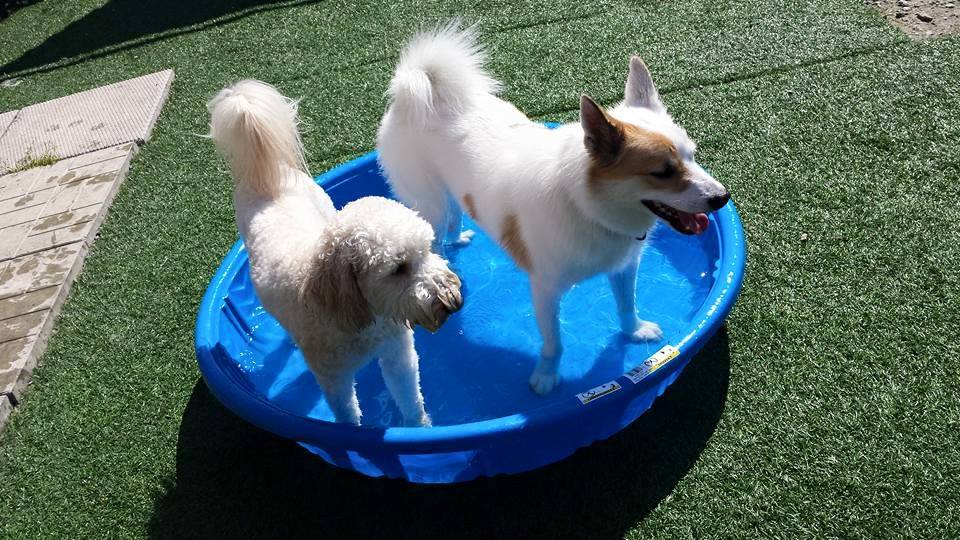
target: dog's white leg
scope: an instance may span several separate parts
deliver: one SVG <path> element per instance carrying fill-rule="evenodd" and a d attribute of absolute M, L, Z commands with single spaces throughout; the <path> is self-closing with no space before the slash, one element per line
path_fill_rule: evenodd
<path fill-rule="evenodd" d="M 560 300 L 563 292 L 556 284 L 536 279 L 531 274 L 531 286 L 536 318 L 543 342 L 539 361 L 529 380 L 532 390 L 541 395 L 547 395 L 559 382 L 558 368 L 562 352 L 562 346 L 559 335 L 559 321 L 558 316 Z"/>
<path fill-rule="evenodd" d="M 662 339 L 663 335 L 661 329 L 656 323 L 641 320 L 637 315 L 635 302 L 637 273 L 639 265 L 639 256 L 632 258 L 631 262 L 621 269 L 608 275 L 611 287 L 617 304 L 618 314 L 620 319 L 622 332 L 634 341 L 652 341 Z"/>
<path fill-rule="evenodd" d="M 413 330 L 407 330 L 397 339 L 388 341 L 381 347 L 379 363 L 384 381 L 390 393 L 401 412 L 404 419 L 404 425 L 412 427 L 419 426 L 427 427 L 431 425 L 431 419 L 425 410 L 423 397 L 420 389 L 419 360 L 414 345 Z"/>
<path fill-rule="evenodd" d="M 434 232 L 433 251 L 443 256 L 443 245 L 448 231 L 447 222 L 447 215 L 451 202 L 442 183 L 421 167 L 399 160 L 395 162 L 391 161 L 390 174 L 390 182 L 393 192 L 400 201 L 410 208 L 418 212 L 420 216 L 430 224 Z"/>
<path fill-rule="evenodd" d="M 473 230 L 462 230 L 463 211 L 458 203 L 451 198 L 448 201 L 448 206 L 446 214 L 447 227 L 445 240 L 445 244 L 453 246 L 463 246 L 469 244 L 475 233 Z"/>
<path fill-rule="evenodd" d="M 434 240 L 432 246 L 433 251 L 439 255 L 445 256 L 444 246 L 448 228 L 447 224 L 448 222 L 447 213 L 449 206 L 446 200 L 446 195 L 439 192 L 428 193 L 424 192 L 411 207 L 419 213 L 421 217 L 430 224 L 434 232 Z"/>
<path fill-rule="evenodd" d="M 353 373 L 343 373 L 332 376 L 317 376 L 316 378 L 323 391 L 327 402 L 334 414 L 336 421 L 342 423 L 349 423 L 360 426 L 361 412 L 355 390 Z"/>

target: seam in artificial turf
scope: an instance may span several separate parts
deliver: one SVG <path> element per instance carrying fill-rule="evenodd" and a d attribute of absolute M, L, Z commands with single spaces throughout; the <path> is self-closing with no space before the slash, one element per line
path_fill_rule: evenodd
<path fill-rule="evenodd" d="M 899 47 L 912 44 L 909 40 L 898 40 L 893 42 L 856 49 L 842 53 L 801 61 L 791 64 L 772 67 L 741 74 L 718 78 L 713 80 L 695 82 L 672 87 L 665 87 L 661 94 L 667 94 L 691 89 L 697 87 L 708 87 L 749 80 L 787 73 L 813 67 L 823 66 L 834 62 L 872 55 L 881 52 L 888 52 Z"/>
<path fill-rule="evenodd" d="M 883 52 L 889 52 L 899 47 L 911 45 L 912 41 L 906 40 L 897 41 L 858 49 L 844 53 L 748 72 L 721 77 L 710 80 L 699 80 L 675 86 L 666 86 L 659 90 L 659 95 L 667 95 L 697 88 L 705 88 L 763 78 L 802 70 L 807 68 L 827 65 L 836 62 L 861 57 Z M 570 107 L 560 106 L 554 108 L 527 113 L 529 117 L 537 120 L 552 116 L 575 112 L 579 110 L 579 106 Z M 611 95 L 597 97 L 598 103 L 613 103 L 622 100 L 622 95 Z"/>
<path fill-rule="evenodd" d="M 518 30 L 523 30 L 561 23 L 576 21 L 587 20 L 609 14 L 611 10 L 606 10 L 584 13 L 572 14 L 568 15 L 513 25 L 506 25 L 501 27 L 488 29 L 489 32 L 493 34 L 506 33 Z"/>
<path fill-rule="evenodd" d="M 658 93 L 665 95 L 686 91 L 695 88 L 707 88 L 784 74 L 809 68 L 827 65 L 832 63 L 891 51 L 912 44 L 910 40 L 899 40 L 861 48 L 841 53 L 768 68 L 714 79 L 697 81 L 675 86 L 667 86 Z M 323 163 L 342 163 L 366 153 L 362 151 L 342 152 L 309 157 L 311 161 Z M 579 107 L 562 106 L 544 111 L 536 111 L 527 114 L 531 119 L 541 121 L 549 117 L 577 112 Z M 346 70 L 363 68 L 389 60 L 397 60 L 398 55 L 391 56 L 376 59 L 372 62 L 334 68 L 332 71 Z M 621 100 L 619 95 L 598 97 L 600 103 L 611 103 Z M 294 79 L 310 78 L 308 74 Z"/>

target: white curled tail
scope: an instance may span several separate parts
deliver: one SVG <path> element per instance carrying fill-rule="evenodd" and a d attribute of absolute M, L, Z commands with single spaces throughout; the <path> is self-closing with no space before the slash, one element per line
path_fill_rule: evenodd
<path fill-rule="evenodd" d="M 285 176 L 290 168 L 307 173 L 303 147 L 298 128 L 297 101 L 283 96 L 272 85 L 256 80 L 243 80 L 221 90 L 206 106 L 211 115 L 210 135 L 229 162 L 238 187 L 245 187 L 265 196 L 275 196 L 279 191 Z"/>
<path fill-rule="evenodd" d="M 475 27 L 461 29 L 460 20 L 454 20 L 435 29 L 421 32 L 412 37 L 403 50 L 388 92 L 391 104 L 391 112 L 410 124 L 425 125 L 435 115 L 461 112 L 475 96 L 496 93 L 501 85 L 486 73 L 483 66 L 486 56 L 484 49 L 478 42 Z"/>

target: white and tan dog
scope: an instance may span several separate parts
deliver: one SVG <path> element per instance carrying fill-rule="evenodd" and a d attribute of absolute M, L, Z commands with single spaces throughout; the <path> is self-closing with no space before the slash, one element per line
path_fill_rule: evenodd
<path fill-rule="evenodd" d="M 730 198 L 726 189 L 694 161 L 695 144 L 665 111 L 646 66 L 638 57 L 631 58 L 624 101 L 607 112 L 586 95 L 581 96 L 580 121 L 551 130 L 526 118 L 517 108 L 494 95 L 500 85 L 483 70 L 484 55 L 472 29 L 460 31 L 455 23 L 415 36 L 404 49 L 389 88 L 390 105 L 379 130 L 378 142 L 381 164 L 397 196 L 425 217 L 435 229 L 436 238 L 452 243 L 469 242 L 469 233 L 459 233 L 463 209 L 529 273 L 535 314 L 543 342 L 540 359 L 529 381 L 534 391 L 544 395 L 558 384 L 558 365 L 562 352 L 558 329 L 558 303 L 569 287 L 597 273 L 607 273 L 617 302 L 623 332 L 634 340 L 656 340 L 663 337 L 658 324 L 638 319 L 635 307 L 636 278 L 643 241 L 659 217 L 682 234 L 699 234 L 709 226 L 706 213 L 723 207 Z"/>
<path fill-rule="evenodd" d="M 354 374 L 374 356 L 378 357 L 385 382 L 407 425 L 430 426 L 419 384 L 418 357 L 415 350 L 412 326 L 419 323 L 433 332 L 461 305 L 460 282 L 441 257 L 430 252 L 433 235 L 430 226 L 413 211 L 394 201 L 379 197 L 366 197 L 350 203 L 337 213 L 329 196 L 308 176 L 297 126 L 297 105 L 270 85 L 247 79 L 222 90 L 209 102 L 211 137 L 230 163 L 235 183 L 234 201 L 237 224 L 249 255 L 251 277 L 264 308 L 280 322 L 298 345 L 338 421 L 359 424 L 361 413 L 354 387 Z"/>

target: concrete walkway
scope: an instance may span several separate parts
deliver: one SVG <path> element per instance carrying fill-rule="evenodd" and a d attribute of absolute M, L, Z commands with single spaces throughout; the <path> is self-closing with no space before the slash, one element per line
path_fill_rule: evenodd
<path fill-rule="evenodd" d="M 0 429 L 21 399 L 73 280 L 78 272 L 137 149 L 147 140 L 173 81 L 173 72 L 168 70 L 0 114 L 0 172 L 30 167 L 0 176 Z M 41 154 L 47 160 L 59 160 L 50 165 L 29 167 Z"/>

